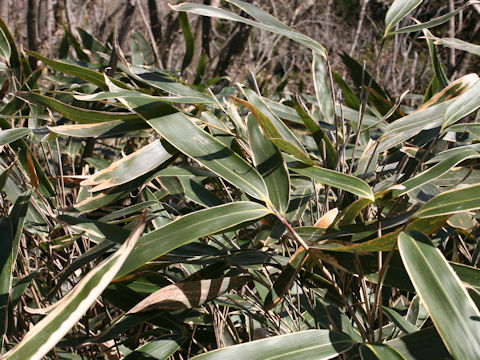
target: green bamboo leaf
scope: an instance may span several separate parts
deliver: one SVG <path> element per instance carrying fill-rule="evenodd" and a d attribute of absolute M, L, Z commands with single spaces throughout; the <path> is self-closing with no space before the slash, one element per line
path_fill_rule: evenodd
<path fill-rule="evenodd" d="M 465 75 L 446 86 L 443 90 L 436 94 L 418 108 L 415 112 L 416 113 L 425 109 L 444 102 L 448 100 L 456 98 L 464 93 L 469 89 L 480 79 L 477 74 L 473 73 Z M 436 72 L 436 76 L 441 76 L 437 71 Z M 439 71 L 443 68 L 440 67 Z"/>
<path fill-rule="evenodd" d="M 55 70 L 77 77 L 84 80 L 97 86 L 102 90 L 106 90 L 109 88 L 105 82 L 105 78 L 104 74 L 87 68 L 65 62 L 62 61 L 52 60 L 42 56 L 34 51 L 26 50 L 26 54 L 34 57 L 40 60 L 45 64 Z M 121 87 L 119 88 L 128 89 L 128 86 L 122 82 L 115 79 L 110 79 L 115 85 Z"/>
<path fill-rule="evenodd" d="M 385 30 L 384 37 L 390 36 L 391 31 L 395 26 L 398 23 L 404 18 L 419 5 L 422 3 L 422 0 L 395 0 L 387 12 L 385 19 Z"/>
<path fill-rule="evenodd" d="M 171 251 L 196 239 L 216 233 L 221 232 L 236 225 L 246 222 L 258 219 L 272 212 L 265 207 L 259 204 L 251 202 L 235 202 L 198 211 L 181 217 L 143 236 L 119 272 L 117 278 L 127 274 L 148 262 L 153 260 Z"/>
<path fill-rule="evenodd" d="M 161 360 L 166 360 L 176 352 L 180 347 L 186 339 L 181 335 L 168 335 L 156 339 L 149 342 L 139 347 L 129 354 L 122 359 L 127 360 L 154 359 Z"/>
<path fill-rule="evenodd" d="M 113 202 L 125 197 L 129 196 L 132 190 L 133 189 L 140 186 L 145 183 L 147 183 L 157 176 L 159 169 L 157 168 L 145 174 L 135 178 L 129 182 L 123 184 L 112 188 L 107 191 L 103 191 L 96 193 L 94 197 L 80 198 L 79 200 L 74 206 L 75 209 L 80 212 L 89 212 L 110 204 Z"/>
<path fill-rule="evenodd" d="M 198 182 L 191 178 L 183 176 L 177 178 L 183 187 L 185 193 L 185 197 L 201 205 L 206 207 L 210 207 L 220 205 L 224 203 L 215 193 L 207 189 L 202 185 Z"/>
<path fill-rule="evenodd" d="M 286 165 L 280 152 L 274 144 L 264 137 L 258 124 L 254 119 L 250 118 L 247 121 L 250 142 L 254 163 L 257 169 L 262 176 L 266 184 L 268 191 L 268 196 L 275 209 L 283 215 L 288 208 L 290 191 L 290 183 L 288 171 Z"/>
<path fill-rule="evenodd" d="M 398 230 L 384 235 L 378 238 L 367 241 L 357 244 L 349 245 L 330 249 L 331 251 L 340 252 L 352 252 L 363 253 L 367 252 L 390 251 L 395 246 L 400 230 Z M 416 219 L 408 224 L 405 228 L 405 231 L 421 231 L 427 234 L 432 234 L 439 230 L 446 222 L 449 216 L 439 216 L 436 217 Z"/>
<path fill-rule="evenodd" d="M 373 200 L 369 199 L 362 198 L 357 200 L 350 204 L 344 209 L 339 217 L 341 219 L 339 223 L 339 225 L 347 225 L 352 224 L 356 217 L 360 214 L 362 210 L 372 203 L 372 201 Z"/>
<path fill-rule="evenodd" d="M 92 110 L 76 107 L 59 101 L 51 97 L 49 97 L 33 92 L 17 92 L 16 95 L 22 99 L 46 106 L 52 110 L 73 121 L 86 124 L 91 123 L 106 122 L 116 120 L 133 120 L 140 119 L 138 115 L 133 113 L 111 112 Z"/>
<path fill-rule="evenodd" d="M 269 290 L 265 298 L 264 305 L 265 310 L 269 310 L 276 306 L 282 299 L 285 294 L 289 291 L 293 282 L 302 268 L 303 265 L 307 259 L 308 255 L 307 251 L 302 247 L 293 254 L 287 263 L 282 270 L 279 276 L 275 281 L 273 285 Z"/>
<path fill-rule="evenodd" d="M 361 345 L 360 350 L 362 360 L 372 360 L 376 359 L 383 360 L 405 360 L 405 358 L 394 348 L 384 344 L 372 344 L 366 343 Z"/>
<path fill-rule="evenodd" d="M 467 159 L 477 158 L 480 157 L 480 153 L 474 150 L 468 150 L 468 149 L 460 153 L 454 154 L 454 155 L 440 162 L 434 166 L 424 171 L 418 175 L 400 184 L 400 185 L 404 186 L 404 189 L 394 189 L 391 196 L 395 197 L 400 196 L 409 192 L 423 185 L 428 183 L 441 176 L 449 171 L 458 164 L 463 161 Z"/>
<path fill-rule="evenodd" d="M 282 119 L 287 120 L 294 123 L 301 124 L 303 123 L 301 118 L 295 109 L 284 104 L 276 101 L 274 101 L 265 97 L 261 97 L 263 101 L 270 110 L 275 113 L 276 116 Z"/>
<path fill-rule="evenodd" d="M 4 335 L 7 329 L 7 319 L 8 309 L 12 294 L 12 279 L 18 252 L 18 248 L 31 196 L 32 192 L 28 192 L 18 197 L 8 217 L 3 217 L 0 222 L 0 231 L 2 234 L 2 240 L 0 243 L 0 334 Z"/>
<path fill-rule="evenodd" d="M 307 156 L 308 154 L 302 144 L 284 122 L 280 120 L 266 104 L 259 95 L 258 95 L 251 89 L 246 88 L 242 89 L 249 102 L 254 109 L 254 115 L 260 113 L 270 122 L 268 123 L 261 117 L 260 121 L 257 119 L 268 137 L 284 139 L 292 144 Z M 248 110 L 252 110 L 250 106 Z"/>
<path fill-rule="evenodd" d="M 449 126 L 448 131 L 449 132 L 456 132 L 458 133 L 467 132 L 467 131 L 473 134 L 476 138 L 480 138 L 480 123 L 460 123 Z"/>
<path fill-rule="evenodd" d="M 391 340 L 387 341 L 385 344 L 395 349 L 407 360 L 439 359 L 447 359 L 451 357 L 436 330 L 434 326 L 420 330 L 420 331 Z"/>
<path fill-rule="evenodd" d="M 446 73 L 439 60 L 437 52 L 436 47 L 431 37 L 433 36 L 428 29 L 424 29 L 423 32 L 426 39 L 429 50 L 430 57 L 432 64 L 434 73 L 434 77 L 429 87 L 427 92 L 424 97 L 424 102 L 428 101 L 438 90 L 434 86 L 437 82 L 439 88 L 442 89 L 448 86 L 450 82 L 447 77 Z M 433 91 L 430 95 L 429 91 Z"/>
<path fill-rule="evenodd" d="M 182 29 L 186 49 L 181 69 L 182 71 L 188 67 L 191 62 L 193 58 L 195 45 L 194 42 L 194 38 L 190 29 L 190 26 L 187 15 L 185 13 L 181 12 L 178 17 L 178 20 Z"/>
<path fill-rule="evenodd" d="M 440 251 L 435 247 L 426 236 L 419 232 L 403 233 L 399 234 L 399 249 L 403 262 L 417 293 L 427 309 L 439 333 L 450 352 L 457 359 L 478 359 L 480 355 L 480 340 L 477 336 L 480 332 L 480 313 L 463 285 Z"/>
<path fill-rule="evenodd" d="M 151 119 L 147 122 L 161 135 L 170 143 L 182 152 L 196 160 L 207 168 L 255 198 L 263 200 L 267 200 L 268 198 L 266 185 L 259 173 L 241 157 L 229 148 L 225 146 L 211 135 L 201 129 L 192 120 L 182 113 L 176 113 L 171 115 Z"/>
<path fill-rule="evenodd" d="M 366 150 L 366 156 L 371 156 L 375 147 L 376 147 L 376 153 L 380 153 L 393 147 L 416 135 L 424 130 L 440 127 L 444 121 L 445 114 L 450 105 L 455 101 L 455 98 L 466 92 L 470 88 L 477 82 L 478 78 L 477 74 L 468 74 L 455 81 L 434 96 L 427 102 L 422 105 L 413 113 L 399 119 L 389 125 L 380 139 L 379 145 L 371 148 Z"/>
<path fill-rule="evenodd" d="M 160 72 L 159 70 L 155 71 L 141 67 L 132 65 L 127 69 L 131 72 L 127 73 L 135 79 L 140 81 L 148 85 L 166 92 L 171 96 L 157 97 L 163 101 L 166 101 L 178 103 L 197 104 L 208 104 L 219 109 L 218 101 L 214 96 L 208 95 L 180 83 L 168 73 Z M 144 97 L 148 95 L 133 91 L 131 95 L 138 96 L 140 95 Z"/>
<path fill-rule="evenodd" d="M 384 313 L 395 325 L 397 327 L 404 333 L 407 334 L 416 332 L 421 330 L 409 322 L 397 312 L 396 311 L 385 306 L 381 307 L 383 308 Z"/>
<path fill-rule="evenodd" d="M 328 330 L 307 330 L 289 334 L 276 336 L 243 344 L 236 345 L 212 351 L 193 357 L 192 360 L 213 360 L 226 359 L 249 360 L 279 360 L 296 359 L 301 360 L 314 359 L 318 360 L 323 359 L 329 359 L 350 349 L 354 343 L 352 339 L 346 335 L 332 332 Z"/>
<path fill-rule="evenodd" d="M 265 135 L 271 141 L 281 150 L 289 154 L 294 156 L 305 164 L 313 165 L 313 161 L 309 158 L 308 154 L 302 144 L 291 131 L 265 104 L 258 95 L 249 89 L 245 89 L 244 92 L 247 97 L 249 102 L 236 98 L 232 97 L 232 99 L 246 107 L 250 111 L 262 128 Z"/>
<path fill-rule="evenodd" d="M 380 144 L 377 149 L 377 154 L 393 147 L 416 135 L 425 129 L 439 127 L 443 121 L 445 112 L 454 100 L 449 100 L 408 115 L 395 121 L 389 125 L 380 139 Z"/>
<path fill-rule="evenodd" d="M 1 36 L 3 37 L 2 42 L 2 47 L 5 47 L 1 50 L 5 56 L 9 53 L 9 57 L 5 58 L 6 62 L 10 67 L 13 71 L 14 76 L 19 80 L 20 84 L 24 84 L 24 75 L 21 71 L 21 59 L 16 46 L 15 41 L 13 37 L 3 19 L 0 19 L 0 28 L 2 33 Z"/>
<path fill-rule="evenodd" d="M 144 65 L 151 66 L 155 64 L 155 58 L 152 49 L 150 45 L 141 33 L 137 31 L 134 31 L 130 39 L 130 43 L 132 55 L 132 64 L 143 66 Z"/>
<path fill-rule="evenodd" d="M 424 23 L 420 23 L 413 25 L 407 26 L 399 29 L 391 33 L 392 35 L 397 34 L 413 32 L 419 31 L 425 29 L 431 28 L 443 24 L 456 15 L 463 11 L 466 7 L 470 6 L 474 2 L 470 1 L 469 2 L 457 8 L 453 11 L 446 14 L 433 19 Z"/>
<path fill-rule="evenodd" d="M 0 130 L 0 146 L 3 145 L 8 144 L 21 138 L 31 133 L 31 130 L 27 128 L 14 128 L 12 129 Z"/>
<path fill-rule="evenodd" d="M 325 166 L 330 169 L 335 169 L 337 161 L 337 155 L 335 149 L 328 136 L 321 128 L 317 122 L 310 115 L 306 110 L 306 106 L 302 103 L 300 98 L 296 98 L 294 101 L 295 108 L 298 114 L 302 121 L 308 129 L 316 143 L 318 148 L 323 155 L 324 151 L 326 156 L 324 167 Z"/>
<path fill-rule="evenodd" d="M 480 291 L 480 269 L 470 266 L 453 262 L 449 262 L 450 266 L 453 268 L 455 272 L 464 283 L 468 286 L 474 288 L 478 291 Z"/>
<path fill-rule="evenodd" d="M 240 276 L 238 277 L 226 277 L 215 279 L 210 279 L 194 281 L 186 281 L 166 286 L 152 293 L 127 312 L 127 314 L 132 314 L 156 310 L 180 310 L 198 307 L 214 299 L 228 291 L 239 287 L 253 279 L 248 276 Z"/>
<path fill-rule="evenodd" d="M 363 66 L 357 61 L 345 52 L 339 55 L 347 68 L 349 72 L 351 78 L 355 85 L 358 89 L 363 87 L 371 81 L 372 83 L 371 88 L 385 98 L 391 98 L 388 94 L 376 81 L 369 72 L 365 70 Z"/>
<path fill-rule="evenodd" d="M 290 169 L 297 173 L 308 177 L 315 180 L 320 183 L 344 190 L 353 194 L 360 196 L 360 197 L 369 199 L 373 201 L 375 200 L 373 192 L 369 185 L 359 178 L 328 169 L 324 169 L 319 167 L 295 167 Z"/>
<path fill-rule="evenodd" d="M 9 177 L 10 173 L 12 169 L 15 164 L 13 163 L 12 163 L 5 169 L 0 169 L 2 172 L 0 175 L 0 190 L 1 192 L 4 188 L 6 184 Z M 7 195 L 8 197 L 8 194 Z"/>
<path fill-rule="evenodd" d="M 434 197 L 425 203 L 413 216 L 415 217 L 422 218 L 457 213 L 474 210 L 480 208 L 480 184 L 470 186 L 446 191 Z"/>
<path fill-rule="evenodd" d="M 79 138 L 84 138 L 91 137 L 95 138 L 102 137 L 102 138 L 113 137 L 126 134 L 126 133 L 149 128 L 144 120 L 138 119 L 140 120 L 130 120 L 126 121 L 122 120 L 106 121 L 100 123 L 90 124 L 58 125 L 60 126 L 46 126 L 51 132 L 62 135 Z"/>
<path fill-rule="evenodd" d="M 234 0 L 228 0 L 232 3 L 239 7 L 252 17 L 257 18 L 258 22 L 235 14 L 220 8 L 200 4 L 186 3 L 182 3 L 174 6 L 170 5 L 173 10 L 178 11 L 183 11 L 193 13 L 199 15 L 212 17 L 239 22 L 243 23 L 284 36 L 301 44 L 326 57 L 326 51 L 324 47 L 311 38 L 303 34 L 299 33 L 270 16 L 260 9 L 242 1 Z"/>
<path fill-rule="evenodd" d="M 76 31 L 80 38 L 83 48 L 95 52 L 99 52 L 107 54 L 111 53 L 110 52 L 110 50 L 106 47 L 97 39 L 83 29 L 79 27 L 76 27 Z"/>
<path fill-rule="evenodd" d="M 330 124 L 335 124 L 334 104 L 333 103 L 332 91 L 330 87 L 330 83 L 328 73 L 329 69 L 325 66 L 325 59 L 321 57 L 318 53 L 314 52 L 313 53 L 312 72 L 313 76 L 315 92 L 320 111 L 322 115 L 324 121 Z"/>
<path fill-rule="evenodd" d="M 447 110 L 445 116 L 445 120 L 442 126 L 442 130 L 453 124 L 468 115 L 480 108 L 480 98 L 478 95 L 480 92 L 480 79 L 475 84 L 465 92 L 458 97 L 450 106 Z"/>
<path fill-rule="evenodd" d="M 7 64 L 10 62 L 11 50 L 10 45 L 6 36 L 4 33 L 3 29 L 0 28 L 0 57 L 4 59 Z"/>
<path fill-rule="evenodd" d="M 162 145 L 159 139 L 140 149 L 117 161 L 113 162 L 110 166 L 91 176 L 80 184 L 83 186 L 95 186 L 89 190 L 91 192 L 104 190 L 111 187 L 127 183 L 153 170 L 169 159 L 172 156 Z"/>
<path fill-rule="evenodd" d="M 434 40 L 435 44 L 442 45 L 450 48 L 457 49 L 462 51 L 466 51 L 475 55 L 480 56 L 480 45 L 475 45 L 469 42 L 454 38 L 438 38 L 434 37 Z"/>
<path fill-rule="evenodd" d="M 68 294 L 63 297 L 50 313 L 34 326 L 20 342 L 20 343 L 7 353 L 0 357 L 0 359 L 19 360 L 29 359 L 34 360 L 41 360 L 63 337 L 80 319 L 101 294 L 115 276 L 125 260 L 132 250 L 145 227 L 145 215 L 143 215 L 139 222 L 127 240 L 113 255 L 89 272 Z"/>

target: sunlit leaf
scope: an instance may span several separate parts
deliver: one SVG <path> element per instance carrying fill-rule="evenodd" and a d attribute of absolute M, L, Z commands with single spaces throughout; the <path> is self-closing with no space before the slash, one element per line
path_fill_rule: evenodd
<path fill-rule="evenodd" d="M 108 167 L 93 175 L 81 183 L 82 186 L 95 186 L 88 191 L 93 192 L 103 190 L 108 188 L 126 183 L 156 168 L 169 159 L 173 155 L 166 151 L 159 140 L 155 141 L 144 147 L 113 163 Z"/>
<path fill-rule="evenodd" d="M 422 3 L 422 0 L 395 0 L 388 10 L 385 19 L 385 37 L 389 35 L 391 31 L 395 26 L 398 23 L 404 18 L 419 5 Z"/>
<path fill-rule="evenodd" d="M 437 250 L 426 236 L 418 232 L 406 233 L 399 234 L 399 249 L 406 269 L 420 298 L 425 305 L 439 333 L 448 349 L 455 358 L 464 359 L 477 359 L 480 354 L 480 341 L 477 335 L 480 331 L 480 313 L 456 274 L 438 249 Z"/>
<path fill-rule="evenodd" d="M 264 339 L 220 349 L 205 353 L 194 357 L 195 360 L 205 359 L 209 360 L 224 359 L 251 360 L 271 360 L 276 359 L 283 360 L 296 358 L 300 360 L 315 359 L 329 359 L 350 349 L 353 345 L 351 338 L 346 335 L 331 332 L 327 330 L 308 330 L 284 335 L 280 335 Z"/>

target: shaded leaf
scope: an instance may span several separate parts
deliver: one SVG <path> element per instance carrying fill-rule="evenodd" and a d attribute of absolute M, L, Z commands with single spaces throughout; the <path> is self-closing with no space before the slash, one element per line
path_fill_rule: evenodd
<path fill-rule="evenodd" d="M 60 301 L 60 306 L 56 306 L 50 313 L 34 326 L 20 342 L 20 343 L 7 353 L 0 357 L 0 359 L 16 359 L 20 360 L 29 359 L 40 359 L 49 352 L 80 319 L 101 294 L 105 288 L 115 276 L 121 266 L 135 245 L 145 226 L 145 215 L 144 215 L 127 240 L 113 255 L 92 270 L 66 295 Z"/>

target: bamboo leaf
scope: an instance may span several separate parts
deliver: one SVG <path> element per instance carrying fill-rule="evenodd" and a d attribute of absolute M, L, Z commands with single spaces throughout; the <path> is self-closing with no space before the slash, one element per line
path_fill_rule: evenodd
<path fill-rule="evenodd" d="M 95 186 L 88 191 L 92 192 L 104 190 L 114 186 L 124 184 L 132 180 L 153 170 L 169 159 L 172 155 L 166 151 L 159 140 L 155 141 L 144 147 L 113 163 L 105 169 L 101 170 L 82 182 L 81 186 Z"/>
<path fill-rule="evenodd" d="M 247 282 L 253 279 L 247 276 L 242 277 L 225 277 L 223 278 L 181 282 L 164 287 L 154 292 L 130 309 L 126 314 L 131 314 L 155 310 L 180 310 L 198 307 L 216 298 L 229 290 L 239 287 Z"/>
<path fill-rule="evenodd" d="M 363 360 L 371 360 L 375 359 L 384 360 L 405 360 L 405 358 L 394 348 L 384 344 L 374 344 L 364 343 L 360 348 L 361 356 Z"/>
<path fill-rule="evenodd" d="M 37 104 L 45 105 L 52 110 L 73 121 L 85 124 L 111 121 L 116 120 L 133 120 L 140 119 L 138 115 L 133 113 L 111 112 L 93 110 L 75 107 L 71 105 L 63 103 L 51 97 L 49 97 L 33 92 L 19 92 L 15 95 L 27 101 L 31 101 Z"/>
<path fill-rule="evenodd" d="M 53 69 L 79 78 L 84 80 L 97 86 L 103 90 L 107 90 L 108 86 L 106 85 L 105 80 L 104 74 L 87 68 L 65 62 L 62 61 L 52 60 L 42 56 L 34 51 L 26 50 L 26 54 L 34 57 L 40 60 L 47 65 Z M 124 89 L 128 89 L 128 86 L 122 82 L 115 79 L 110 79 L 115 85 L 120 87 Z"/>
<path fill-rule="evenodd" d="M 79 138 L 85 138 L 90 137 L 97 138 L 102 137 L 102 138 L 119 136 L 131 132 L 149 128 L 144 120 L 138 119 L 140 120 L 130 120 L 126 121 L 122 120 L 106 121 L 100 123 L 90 124 L 58 125 L 60 126 L 47 126 L 50 131 L 57 134 Z"/>
<path fill-rule="evenodd" d="M 450 106 L 447 110 L 445 116 L 445 120 L 442 126 L 442 130 L 453 124 L 466 116 L 480 108 L 480 98 L 478 95 L 480 92 L 480 80 L 476 80 L 478 81 L 470 88 L 458 97 Z"/>
<path fill-rule="evenodd" d="M 268 190 L 268 196 L 275 209 L 284 214 L 288 208 L 290 191 L 290 183 L 288 171 L 286 165 L 280 152 L 274 144 L 264 137 L 257 123 L 254 119 L 250 118 L 247 122 L 254 163 L 259 172 L 264 179 Z"/>
<path fill-rule="evenodd" d="M 396 230 L 396 231 L 386 234 L 378 238 L 370 240 L 357 244 L 348 245 L 329 249 L 330 251 L 341 252 L 353 252 L 360 253 L 384 251 L 390 251 L 395 246 L 400 230 Z M 437 231 L 444 225 L 448 218 L 448 216 L 440 216 L 436 217 L 416 219 L 408 224 L 405 228 L 406 231 L 421 231 L 427 234 L 435 233 Z"/>
<path fill-rule="evenodd" d="M 28 192 L 18 197 L 8 217 L 3 217 L 0 222 L 0 230 L 2 234 L 2 240 L 0 243 L 0 334 L 4 335 L 7 329 L 7 314 L 8 308 L 12 295 L 12 279 L 18 252 L 18 248 L 31 196 L 32 192 Z"/>
<path fill-rule="evenodd" d="M 480 355 L 480 340 L 477 335 L 480 331 L 480 313 L 459 279 L 442 254 L 430 241 L 426 236 L 419 232 L 403 233 L 399 234 L 399 249 L 403 262 L 417 293 L 427 309 L 439 333 L 450 352 L 457 359 L 478 359 Z"/>
<path fill-rule="evenodd" d="M 394 189 L 392 195 L 394 197 L 400 196 L 421 186 L 432 181 L 437 178 L 441 176 L 449 171 L 458 164 L 463 161 L 467 159 L 477 158 L 480 157 L 480 153 L 476 151 L 467 149 L 464 152 L 455 154 L 432 167 L 424 171 L 418 175 L 402 183 L 405 189 Z"/>
<path fill-rule="evenodd" d="M 290 169 L 297 173 L 308 177 L 315 180 L 320 183 L 344 190 L 361 197 L 369 199 L 373 201 L 375 200 L 373 192 L 369 185 L 359 178 L 328 169 L 324 169 L 319 167 L 295 167 Z"/>
<path fill-rule="evenodd" d="M 384 313 L 395 325 L 397 327 L 401 330 L 406 334 L 413 333 L 419 331 L 420 329 L 413 325 L 405 319 L 399 314 L 396 311 L 385 306 L 381 307 L 383 308 Z"/>
<path fill-rule="evenodd" d="M 8 144 L 21 138 L 31 133 L 31 130 L 27 128 L 14 128 L 12 129 L 0 130 L 0 146 L 3 145 Z"/>
<path fill-rule="evenodd" d="M 144 229 L 145 225 L 145 213 L 135 228 L 132 232 L 127 240 L 113 255 L 92 270 L 66 295 L 62 298 L 60 306 L 56 306 L 49 314 L 34 326 L 20 342 L 20 343 L 7 353 L 0 357 L 0 359 L 19 360 L 29 359 L 34 360 L 41 360 L 63 337 L 80 319 L 101 294 L 115 276 L 125 260 L 132 250 Z"/>
<path fill-rule="evenodd" d="M 308 154 L 302 144 L 285 123 L 278 118 L 274 113 L 256 93 L 249 89 L 243 89 L 244 92 L 248 100 L 249 104 L 239 99 L 235 99 L 250 110 L 257 120 L 257 121 L 262 127 L 266 136 L 272 139 L 282 139 L 291 144 L 301 152 L 306 160 L 301 160 L 309 164 L 312 161 L 308 158 Z"/>
<path fill-rule="evenodd" d="M 469 2 L 457 8 L 453 11 L 423 23 L 419 23 L 414 25 L 407 26 L 399 29 L 391 33 L 392 35 L 397 34 L 413 32 L 419 31 L 425 29 L 431 28 L 445 23 L 451 18 L 455 16 L 461 12 L 467 7 L 473 3 L 470 0 Z"/>
<path fill-rule="evenodd" d="M 307 330 L 289 334 L 276 336 L 243 344 L 227 347 L 209 352 L 193 357 L 192 360 L 209 360 L 226 359 L 249 360 L 261 360 L 314 359 L 329 359 L 350 349 L 354 343 L 352 339 L 346 335 L 332 332 L 325 330 Z"/>
<path fill-rule="evenodd" d="M 314 83 L 315 92 L 320 111 L 323 117 L 323 121 L 324 121 L 330 124 L 335 124 L 334 104 L 333 103 L 332 90 L 330 87 L 330 83 L 328 73 L 329 69 L 325 66 L 325 60 L 315 52 L 313 52 L 313 56 L 312 71 Z"/>
<path fill-rule="evenodd" d="M 169 252 L 198 238 L 221 232 L 236 225 L 246 222 L 258 219 L 270 213 L 270 210 L 259 204 L 251 202 L 235 202 L 198 211 L 181 217 L 143 236 L 119 272 L 117 278 L 127 274 L 148 262 L 153 260 Z"/>
<path fill-rule="evenodd" d="M 413 216 L 419 218 L 431 217 L 435 216 L 458 213 L 478 209 L 480 208 L 480 184 L 470 186 L 446 191 L 434 197 L 425 203 Z"/>
<path fill-rule="evenodd" d="M 192 120 L 182 113 L 176 113 L 171 115 L 161 117 L 149 120 L 148 123 L 161 135 L 170 143 L 182 152 L 191 157 L 204 166 L 215 173 L 257 199 L 268 200 L 267 189 L 264 181 L 258 172 L 240 156 L 217 140 L 211 135 L 204 131 L 194 124 Z"/>
<path fill-rule="evenodd" d="M 324 47 L 311 38 L 303 34 L 299 33 L 275 19 L 272 20 L 272 17 L 260 9 L 254 6 L 244 2 L 236 0 L 228 0 L 232 3 L 239 7 L 252 17 L 256 18 L 259 22 L 240 16 L 220 8 L 200 4 L 188 3 L 182 3 L 174 6 L 170 5 L 171 8 L 176 11 L 183 11 L 193 13 L 199 15 L 213 17 L 243 23 L 284 36 L 302 44 L 325 57 L 326 55 L 326 51 Z"/>
<path fill-rule="evenodd" d="M 422 0 L 395 0 L 387 12 L 385 19 L 385 30 L 384 37 L 387 37 L 391 32 L 391 31 L 395 26 L 398 23 L 404 18 L 419 5 L 422 3 Z"/>
<path fill-rule="evenodd" d="M 330 169 L 335 169 L 337 161 L 337 155 L 334 147 L 332 143 L 327 134 L 323 131 L 319 125 L 310 115 L 306 110 L 306 106 L 302 103 L 300 97 L 294 99 L 295 108 L 299 116 L 311 134 L 318 148 L 322 154 L 325 153 L 326 157 L 324 166 Z"/>
<path fill-rule="evenodd" d="M 395 349 L 407 360 L 439 359 L 446 359 L 450 358 L 450 355 L 446 349 L 439 335 L 434 327 L 430 327 L 423 330 L 388 341 L 385 344 Z"/>
<path fill-rule="evenodd" d="M 434 40 L 435 44 L 442 45 L 450 48 L 457 49 L 462 51 L 466 51 L 475 55 L 480 56 L 480 45 L 475 45 L 469 42 L 454 38 L 438 38 L 434 37 Z"/>
<path fill-rule="evenodd" d="M 181 69 L 182 71 L 186 69 L 191 62 L 193 58 L 194 52 L 194 38 L 190 29 L 190 25 L 187 17 L 185 13 L 179 13 L 178 20 L 182 29 L 183 36 L 185 41 L 185 45 L 186 49 Z"/>
<path fill-rule="evenodd" d="M 178 335 L 168 335 L 151 341 L 139 347 L 129 354 L 122 359 L 127 360 L 154 359 L 161 360 L 166 360 L 176 352 L 180 347 L 185 340 L 186 340 L 184 336 Z"/>

